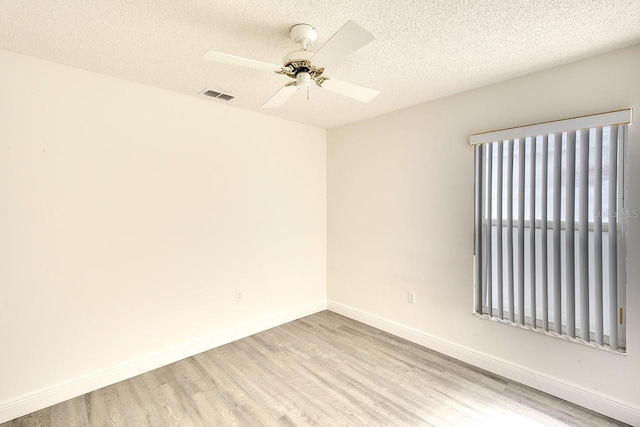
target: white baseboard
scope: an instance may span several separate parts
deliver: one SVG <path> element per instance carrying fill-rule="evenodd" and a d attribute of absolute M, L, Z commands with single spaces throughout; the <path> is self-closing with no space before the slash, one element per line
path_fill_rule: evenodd
<path fill-rule="evenodd" d="M 328 301 L 328 309 L 342 315 L 403 338 L 446 355 L 542 391 L 632 425 L 640 426 L 640 407 L 583 387 L 489 355 L 428 334 L 418 330 L 361 310 L 333 301 Z"/>
<path fill-rule="evenodd" d="M 280 325 L 327 309 L 326 299 L 317 302 L 301 306 L 258 319 L 250 321 L 232 328 L 218 331 L 208 336 L 180 345 L 125 363 L 30 394 L 11 401 L 0 404 L 0 424 L 13 419 L 92 391 L 138 375 L 228 343 Z"/>

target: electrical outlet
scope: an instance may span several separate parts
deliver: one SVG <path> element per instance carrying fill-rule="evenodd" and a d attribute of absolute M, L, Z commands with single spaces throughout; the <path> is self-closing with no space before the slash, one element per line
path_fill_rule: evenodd
<path fill-rule="evenodd" d="M 238 290 L 237 292 L 236 290 L 236 302 L 241 302 L 242 300 L 242 292 Z"/>
<path fill-rule="evenodd" d="M 407 297 L 408 303 L 413 304 L 417 303 L 416 302 L 416 297 L 415 292 L 408 292 Z"/>

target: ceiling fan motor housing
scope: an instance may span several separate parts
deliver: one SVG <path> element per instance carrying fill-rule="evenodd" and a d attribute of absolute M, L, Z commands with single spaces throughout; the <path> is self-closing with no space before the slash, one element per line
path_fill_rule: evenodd
<path fill-rule="evenodd" d="M 313 80 L 320 84 L 319 79 L 324 71 L 324 68 L 317 67 L 311 64 L 310 60 L 315 53 L 304 50 L 292 51 L 283 58 L 283 69 L 277 73 L 286 75 L 295 79 L 299 83 L 298 77 L 300 73 L 307 73 L 310 77 Z"/>
<path fill-rule="evenodd" d="M 303 50 L 299 50 L 288 53 L 284 58 L 283 63 L 285 67 L 290 65 L 294 63 L 309 62 L 314 54 L 314 52 Z"/>

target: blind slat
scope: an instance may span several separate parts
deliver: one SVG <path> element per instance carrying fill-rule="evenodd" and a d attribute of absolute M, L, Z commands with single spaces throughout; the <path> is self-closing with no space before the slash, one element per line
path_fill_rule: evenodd
<path fill-rule="evenodd" d="M 618 212 L 617 189 L 617 178 L 618 170 L 617 166 L 618 150 L 618 126 L 611 126 L 610 131 L 609 172 L 609 202 L 608 206 L 609 268 L 609 299 L 610 329 L 609 333 L 610 341 L 610 346 L 615 349 L 618 349 L 618 279 L 617 270 L 618 266 L 617 253 L 617 222 L 616 213 Z"/>
<path fill-rule="evenodd" d="M 561 257 L 561 204 L 562 182 L 562 133 L 554 134 L 554 156 L 553 199 L 553 257 L 554 279 L 554 331 L 558 334 L 562 334 L 562 291 L 562 280 L 561 276 L 562 272 Z"/>
<path fill-rule="evenodd" d="M 515 317 L 514 282 L 514 262 L 513 239 L 513 181 L 514 145 L 515 141 L 509 141 L 508 145 L 507 168 L 507 186 L 506 190 L 507 194 L 507 242 L 507 283 L 509 320 L 514 323 Z"/>
<path fill-rule="evenodd" d="M 492 168 L 493 164 L 493 144 L 487 144 L 487 182 L 486 186 L 488 190 L 487 193 L 487 213 L 488 223 L 486 240 L 487 242 L 486 255 L 487 259 L 486 263 L 487 267 L 486 278 L 487 283 L 486 287 L 487 291 L 487 309 L 489 316 L 493 315 L 493 276 L 492 243 L 492 232 L 493 226 L 492 203 L 493 181 L 493 172 Z"/>
<path fill-rule="evenodd" d="M 588 194 L 589 196 L 589 129 L 580 131 L 580 165 L 579 176 L 580 182 L 579 207 L 578 211 L 579 221 L 579 261 L 580 275 L 579 279 L 580 287 L 580 337 L 586 341 L 590 341 L 589 291 L 589 253 L 588 249 L 589 245 L 588 239 L 589 225 Z"/>
<path fill-rule="evenodd" d="M 474 244 L 475 250 L 475 265 L 476 275 L 475 280 L 476 284 L 475 288 L 475 308 L 477 312 L 482 312 L 482 290 L 483 286 L 482 267 L 482 208 L 482 158 L 483 146 L 478 146 L 474 151 L 476 172 L 475 177 L 475 238 Z"/>
<path fill-rule="evenodd" d="M 544 135 L 542 139 L 541 182 L 541 220 L 542 224 L 541 233 L 541 280 L 542 302 L 542 326 L 545 331 L 549 331 L 549 315 L 548 304 L 549 300 L 548 293 L 548 259 L 547 226 L 548 216 L 547 212 L 548 206 L 547 202 L 548 180 L 548 136 Z"/>
<path fill-rule="evenodd" d="M 594 183 L 594 273 L 595 325 L 595 336 L 597 344 L 604 345 L 603 311 L 604 309 L 603 296 L 603 259 L 602 236 L 602 211 L 603 207 L 602 200 L 602 186 L 603 170 L 602 165 L 603 159 L 602 128 L 597 128 L 595 136 L 595 160 Z"/>
<path fill-rule="evenodd" d="M 497 145 L 497 190 L 496 194 L 497 216 L 497 230 L 496 237 L 497 251 L 496 255 L 497 259 L 497 291 L 498 317 L 504 320 L 503 291 L 503 232 L 502 234 L 503 227 L 502 223 L 503 217 L 502 215 L 503 211 L 503 156 L 504 146 L 503 142 L 498 142 Z"/>
<path fill-rule="evenodd" d="M 536 225 L 530 227 L 529 234 L 530 243 L 529 250 L 530 292 L 530 297 L 531 327 L 536 328 L 537 326 L 536 288 L 537 284 L 536 279 Z M 535 225 L 536 191 L 536 158 L 537 154 L 536 145 L 536 137 L 530 138 L 530 169 L 529 167 L 530 177 L 529 181 L 530 185 L 529 210 L 530 219 Z"/>
<path fill-rule="evenodd" d="M 566 163 L 566 205 L 565 209 L 566 219 L 565 241 L 566 287 L 566 303 L 567 335 L 575 338 L 575 252 L 575 176 L 576 154 L 576 132 L 568 132 L 567 137 L 566 152 L 567 156 Z"/>
<path fill-rule="evenodd" d="M 525 325 L 525 307 L 524 303 L 525 289 L 525 247 L 524 243 L 525 235 L 524 229 L 525 217 L 525 164 L 526 159 L 525 152 L 525 138 L 519 139 L 518 166 L 518 239 L 518 302 L 518 321 L 521 325 Z"/>

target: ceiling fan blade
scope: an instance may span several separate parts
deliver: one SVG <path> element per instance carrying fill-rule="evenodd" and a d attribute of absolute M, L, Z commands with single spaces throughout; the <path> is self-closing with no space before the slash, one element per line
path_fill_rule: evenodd
<path fill-rule="evenodd" d="M 356 51 L 375 39 L 373 35 L 363 28 L 351 20 L 345 23 L 312 57 L 313 63 L 323 67 L 325 67 L 345 57 L 351 53 Z"/>
<path fill-rule="evenodd" d="M 204 60 L 246 67 L 268 71 L 281 71 L 282 66 L 236 56 L 214 51 L 208 51 L 203 56 Z"/>
<path fill-rule="evenodd" d="M 296 84 L 292 85 L 286 85 L 281 88 L 268 100 L 263 104 L 261 108 L 277 108 L 284 104 L 297 90 Z"/>
<path fill-rule="evenodd" d="M 335 79 L 331 78 L 322 82 L 321 87 L 332 91 L 352 98 L 362 102 L 369 102 L 381 93 L 378 90 L 372 89 L 359 85 Z"/>

